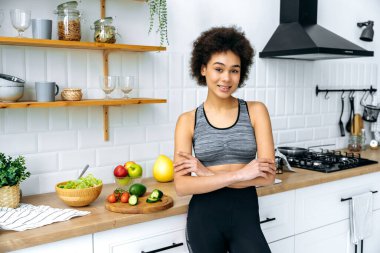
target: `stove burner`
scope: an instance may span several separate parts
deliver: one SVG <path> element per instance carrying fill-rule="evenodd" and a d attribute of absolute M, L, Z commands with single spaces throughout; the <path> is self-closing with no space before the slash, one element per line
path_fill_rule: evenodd
<path fill-rule="evenodd" d="M 327 173 L 348 169 L 354 168 L 377 163 L 378 162 L 362 158 L 359 153 L 347 153 L 347 152 L 343 155 L 341 151 L 323 149 L 319 152 L 311 151 L 310 150 L 300 157 L 287 156 L 287 160 L 292 167 L 300 168 L 322 172 Z"/>

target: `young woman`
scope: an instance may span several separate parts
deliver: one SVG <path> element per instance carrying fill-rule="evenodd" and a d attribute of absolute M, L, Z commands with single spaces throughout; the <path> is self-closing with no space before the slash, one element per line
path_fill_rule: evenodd
<path fill-rule="evenodd" d="M 273 185 L 275 172 L 274 159 L 274 147 L 270 119 L 265 105 L 259 102 L 246 102 L 231 95 L 242 85 L 247 78 L 254 54 L 252 47 L 243 32 L 234 27 L 219 27 L 203 32 L 198 39 L 194 42 L 191 61 L 191 73 L 200 86 L 207 86 L 208 90 L 206 101 L 193 111 L 184 113 L 178 118 L 175 134 L 175 186 L 178 195 L 193 195 L 189 205 L 186 230 L 189 251 L 196 253 L 263 253 L 271 252 L 260 228 L 258 199 L 255 186 Z M 192 156 L 192 148 L 195 156 Z"/>

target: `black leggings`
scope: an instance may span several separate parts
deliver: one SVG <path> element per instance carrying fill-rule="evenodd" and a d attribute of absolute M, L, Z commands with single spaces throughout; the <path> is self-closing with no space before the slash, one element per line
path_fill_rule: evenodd
<path fill-rule="evenodd" d="M 255 186 L 241 189 L 224 188 L 219 190 L 204 194 L 193 195 L 189 205 L 187 221 L 187 242 L 190 253 L 269 253 L 271 252 L 260 227 L 258 200 Z"/>

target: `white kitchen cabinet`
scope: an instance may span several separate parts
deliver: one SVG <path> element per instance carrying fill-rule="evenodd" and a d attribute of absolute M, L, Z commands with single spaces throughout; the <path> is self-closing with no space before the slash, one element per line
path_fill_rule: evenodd
<path fill-rule="evenodd" d="M 294 236 L 291 237 L 277 241 L 268 244 L 270 248 L 272 253 L 294 253 Z"/>
<path fill-rule="evenodd" d="M 380 210 L 376 210 L 378 211 L 374 211 L 373 216 L 373 228 L 372 235 L 368 238 L 364 239 L 363 250 L 364 253 L 379 253 L 380 251 Z"/>
<path fill-rule="evenodd" d="M 261 227 L 268 243 L 279 240 L 283 238 L 288 237 L 294 235 L 294 213 L 295 195 L 295 191 L 293 190 L 276 194 L 264 196 L 259 198 L 260 218 L 261 223 L 262 221 Z M 264 222 L 268 219 L 275 219 L 268 222 Z"/>
<path fill-rule="evenodd" d="M 10 252 L 11 253 L 69 253 L 67 252 L 74 253 L 93 253 L 92 234 L 89 235 L 81 236 L 55 242 L 45 244 L 37 246 Z"/>
<path fill-rule="evenodd" d="M 354 246 L 351 242 L 350 238 L 349 221 L 348 219 L 326 226 L 303 233 L 299 234 L 295 236 L 295 253 L 354 253 Z M 369 251 L 365 253 L 370 253 Z"/>
<path fill-rule="evenodd" d="M 102 253 L 106 252 L 113 253 L 136 253 L 147 252 L 171 246 L 175 246 L 175 247 L 161 252 L 174 253 L 188 253 L 185 234 L 186 220 L 186 214 L 179 215 L 128 226 L 107 231 L 96 233 L 94 235 L 94 253 Z"/>
<path fill-rule="evenodd" d="M 380 173 L 372 173 L 364 175 L 322 184 L 304 188 L 297 189 L 295 199 L 295 233 L 297 234 L 340 221 L 344 220 L 349 218 L 349 201 L 341 202 L 341 198 L 348 198 L 354 195 L 363 193 L 365 192 L 378 190 L 379 192 L 373 195 L 374 199 L 374 210 L 379 209 L 380 206 Z"/>

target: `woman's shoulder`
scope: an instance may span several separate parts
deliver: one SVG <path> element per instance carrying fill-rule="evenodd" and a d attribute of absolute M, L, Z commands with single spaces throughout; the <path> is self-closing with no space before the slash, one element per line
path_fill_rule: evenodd
<path fill-rule="evenodd" d="M 246 101 L 249 111 L 267 111 L 267 108 L 265 104 L 259 101 Z"/>
<path fill-rule="evenodd" d="M 181 114 L 178 118 L 177 122 L 177 126 L 181 126 L 186 127 L 193 126 L 195 122 L 195 117 L 196 109 L 190 111 L 188 111 Z"/>

